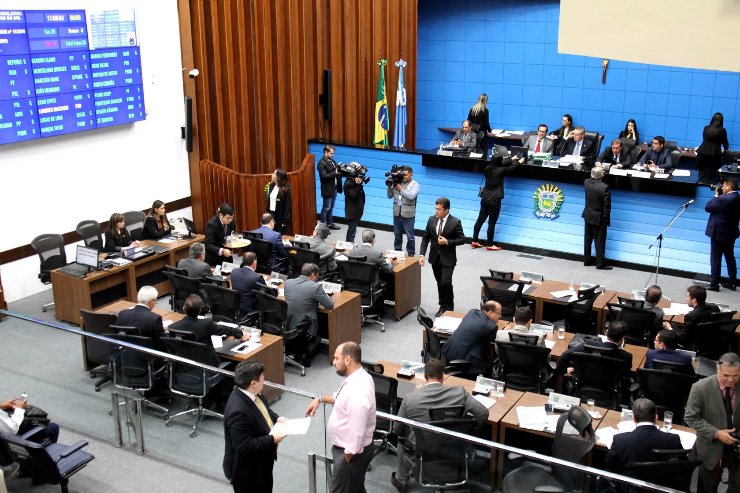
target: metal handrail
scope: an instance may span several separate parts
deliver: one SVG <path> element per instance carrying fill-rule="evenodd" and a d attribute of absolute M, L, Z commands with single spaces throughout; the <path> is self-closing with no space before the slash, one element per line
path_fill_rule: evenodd
<path fill-rule="evenodd" d="M 416 428 L 455 438 L 473 444 L 500 451 L 513 453 L 549 464 L 567 468 L 591 475 L 614 480 L 633 486 L 663 493 L 682 493 L 677 490 L 615 473 L 556 458 L 529 450 L 523 449 L 450 430 L 384 412 L 376 411 L 377 417 L 394 422 L 398 422 Z M 123 341 L 65 326 L 6 310 L 0 309 L 0 315 L 4 315 L 85 337 L 91 338 L 151 355 L 175 361 L 233 378 L 234 372 L 204 364 L 178 356 Z M 312 399 L 317 398 L 316 394 L 272 382 L 265 381 L 266 386 Z"/>

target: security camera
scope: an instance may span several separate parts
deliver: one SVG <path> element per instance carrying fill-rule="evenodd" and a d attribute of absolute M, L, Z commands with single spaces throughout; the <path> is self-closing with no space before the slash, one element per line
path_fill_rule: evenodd
<path fill-rule="evenodd" d="M 199 76 L 199 72 L 200 73 L 198 69 L 194 69 L 190 71 L 189 72 L 189 76 L 192 80 L 193 79 Z"/>

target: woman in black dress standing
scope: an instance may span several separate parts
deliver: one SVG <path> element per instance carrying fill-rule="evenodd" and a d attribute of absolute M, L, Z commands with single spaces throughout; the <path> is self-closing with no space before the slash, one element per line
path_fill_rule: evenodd
<path fill-rule="evenodd" d="M 697 151 L 697 158 L 696 165 L 699 172 L 698 183 L 713 183 L 717 177 L 717 171 L 722 163 L 723 148 L 725 150 L 729 149 L 729 144 L 726 130 L 723 126 L 723 114 L 718 112 L 713 115 L 709 125 L 705 126 L 703 132 L 703 140 Z"/>
<path fill-rule="evenodd" d="M 275 222 L 275 226 L 274 230 L 282 234 L 287 235 L 291 234 L 291 189 L 286 172 L 278 168 L 272 173 L 272 181 L 269 186 L 267 194 L 267 198 L 268 212 L 272 215 Z"/>
<path fill-rule="evenodd" d="M 493 243 L 493 239 L 496 223 L 500 214 L 501 202 L 504 196 L 504 177 L 517 166 L 519 162 L 511 160 L 508 156 L 504 158 L 501 154 L 494 155 L 489 165 L 484 169 L 485 184 L 481 191 L 480 209 L 478 218 L 474 226 L 473 242 L 471 244 L 471 248 L 482 248 L 484 245 L 489 252 L 503 249 Z M 487 240 L 485 245 L 481 244 L 479 238 L 480 230 L 487 217 L 488 219 Z"/>

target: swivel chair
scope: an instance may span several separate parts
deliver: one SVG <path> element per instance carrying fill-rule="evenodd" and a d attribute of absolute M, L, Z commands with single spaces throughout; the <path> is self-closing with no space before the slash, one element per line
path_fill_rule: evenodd
<path fill-rule="evenodd" d="M 142 240 L 144 224 L 146 219 L 146 214 L 141 211 L 131 211 L 123 213 L 123 214 L 126 227 L 130 234 L 132 241 Z"/>
<path fill-rule="evenodd" d="M 639 387 L 639 396 L 650 399 L 655 403 L 658 414 L 661 419 L 665 410 L 673 411 L 673 423 L 679 425 L 683 423 L 685 408 L 692 385 L 699 380 L 698 376 L 663 369 L 637 368 L 637 376 Z"/>
<path fill-rule="evenodd" d="M 626 474 L 630 477 L 689 493 L 693 473 L 696 468 L 702 464 L 701 460 L 688 458 L 691 450 L 664 450 L 652 449 L 653 461 L 636 462 L 627 467 Z M 641 490 L 632 490 L 636 492 Z"/>
<path fill-rule="evenodd" d="M 493 276 L 480 276 L 483 287 L 483 293 L 481 301 L 481 305 L 488 301 L 492 300 L 497 302 L 502 306 L 501 315 L 501 319 L 509 321 L 513 319 L 516 309 L 522 305 L 522 295 L 524 287 L 527 283 L 522 281 Z"/>
<path fill-rule="evenodd" d="M 507 387 L 517 390 L 544 393 L 547 376 L 547 365 L 550 353 L 550 348 L 518 342 L 497 342 L 498 366 L 498 377 L 506 383 Z"/>
<path fill-rule="evenodd" d="M 100 224 L 94 220 L 83 220 L 76 227 L 76 231 L 84 241 L 85 246 L 102 251 L 103 249 L 103 242 L 100 230 Z"/>
<path fill-rule="evenodd" d="M 472 444 L 457 438 L 421 429 L 415 428 L 414 433 L 416 441 L 416 457 L 419 470 L 418 481 L 422 486 L 440 491 L 450 489 L 457 489 L 467 484 L 470 478 L 470 469 L 475 457 L 475 450 Z M 428 422 L 428 424 L 467 435 L 474 435 L 478 426 L 477 422 L 471 418 L 461 418 L 457 419 L 446 419 Z"/>
<path fill-rule="evenodd" d="M 99 392 L 102 385 L 111 380 L 110 368 L 111 346 L 110 344 L 91 337 L 85 337 L 81 337 L 83 356 L 83 365 L 85 370 L 89 372 L 91 378 L 101 377 L 94 385 L 96 392 Z M 116 324 L 117 319 L 117 315 L 109 313 L 99 313 L 83 309 L 80 310 L 82 322 L 81 329 L 86 332 L 99 335 L 108 335 L 116 333 L 111 326 Z"/>
<path fill-rule="evenodd" d="M 619 409 L 619 405 L 625 397 L 627 377 L 630 370 L 622 359 L 608 356 L 609 352 L 600 353 L 595 351 L 603 348 L 593 347 L 594 353 L 575 353 L 571 354 L 574 370 L 572 381 L 572 393 L 583 401 L 593 399 L 597 406 L 605 407 L 611 409 Z M 591 347 L 585 344 L 586 351 Z"/>
<path fill-rule="evenodd" d="M 311 322 L 300 323 L 291 328 L 287 324 L 287 303 L 282 299 L 259 290 L 254 290 L 260 313 L 260 327 L 263 332 L 282 336 L 284 340 L 284 363 L 297 368 L 301 371 L 301 376 L 305 376 L 305 365 L 300 364 L 296 358 L 306 352 L 308 344 L 307 337 Z"/>
<path fill-rule="evenodd" d="M 172 310 L 182 314 L 185 301 L 190 294 L 196 294 L 201 295 L 201 284 L 199 280 L 178 274 L 172 271 L 165 270 L 161 273 L 169 279 L 171 292 L 170 303 Z M 207 299 L 204 299 L 204 308 L 203 312 L 207 314 Z"/>
<path fill-rule="evenodd" d="M 608 314 L 608 322 L 624 322 L 626 330 L 625 342 L 629 344 L 640 345 L 638 346 L 649 347 L 651 342 L 650 336 L 654 323 L 656 315 L 653 311 L 642 308 L 633 307 L 628 305 L 610 303 L 607 304 Z"/>
<path fill-rule="evenodd" d="M 299 277 L 304 263 L 313 263 L 318 265 L 320 257 L 319 253 L 315 251 L 311 251 L 309 248 L 305 248 L 294 246 L 287 249 L 289 270 L 288 268 L 288 278 L 294 278 Z"/>
<path fill-rule="evenodd" d="M 340 280 L 345 290 L 360 294 L 361 298 L 361 323 L 370 322 L 378 324 L 381 328 L 381 332 L 385 332 L 384 324 L 381 320 L 383 306 L 382 303 L 382 296 L 385 292 L 384 285 L 377 283 L 378 271 L 378 266 L 375 264 L 350 259 L 345 261 L 337 261 L 340 275 Z M 368 313 L 373 311 L 377 313 Z"/>
<path fill-rule="evenodd" d="M 43 234 L 38 236 L 31 241 L 31 245 L 39 256 L 40 262 L 40 272 L 38 277 L 44 285 L 51 283 L 51 271 L 63 266 L 67 264 L 66 254 L 64 246 L 64 238 L 58 234 Z M 48 307 L 54 306 L 54 302 L 42 305 L 42 311 L 46 312 Z"/>

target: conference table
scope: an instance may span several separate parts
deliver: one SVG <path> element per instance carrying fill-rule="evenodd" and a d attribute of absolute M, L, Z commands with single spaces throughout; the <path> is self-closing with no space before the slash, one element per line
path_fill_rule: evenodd
<path fill-rule="evenodd" d="M 155 287 L 160 296 L 170 291 L 169 282 L 161 271 L 167 265 L 176 266 L 179 260 L 188 256 L 188 250 L 191 244 L 203 242 L 204 235 L 195 235 L 191 238 L 174 239 L 170 242 L 143 240 L 140 246 L 157 246 L 169 248 L 166 252 L 155 254 L 127 264 L 89 273 L 84 277 L 71 276 L 56 270 L 51 271 L 52 292 L 55 305 L 55 315 L 57 319 L 77 325 L 81 324 L 80 309 L 93 310 L 117 300 L 136 301 L 138 291 L 142 286 L 149 285 Z"/>

